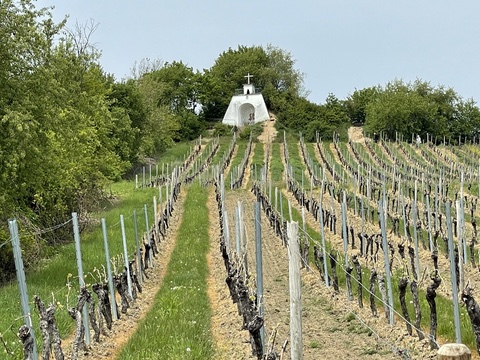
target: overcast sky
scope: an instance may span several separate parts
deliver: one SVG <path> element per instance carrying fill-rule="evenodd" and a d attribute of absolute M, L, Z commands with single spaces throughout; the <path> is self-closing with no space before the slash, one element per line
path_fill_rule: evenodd
<path fill-rule="evenodd" d="M 53 13 L 56 21 L 69 14 L 68 27 L 73 29 L 76 22 L 83 24 L 92 19 L 99 24 L 92 41 L 102 53 L 100 62 L 105 71 L 114 74 L 117 80 L 128 77 L 134 64 L 145 58 L 167 61 L 181 61 L 197 70 L 209 69 L 223 51 L 242 45 L 246 46 L 271 44 L 291 53 L 296 62 L 296 68 L 305 74 L 305 88 L 310 92 L 309 100 L 322 104 L 330 92 L 343 100 L 356 89 L 385 84 L 397 78 L 409 82 L 419 79 L 430 82 L 432 86 L 444 85 L 452 88 L 465 99 L 470 98 L 480 101 L 480 0 L 447 1 L 443 0 L 317 0 L 286 1 L 282 0 L 170 0 L 37 0 L 37 7 L 55 6 Z"/>

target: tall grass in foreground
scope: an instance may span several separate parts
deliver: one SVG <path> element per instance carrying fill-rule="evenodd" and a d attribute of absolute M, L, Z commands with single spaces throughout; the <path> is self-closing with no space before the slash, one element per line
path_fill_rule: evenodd
<path fill-rule="evenodd" d="M 46 304 L 53 302 L 57 303 L 56 319 L 62 338 L 68 337 L 73 330 L 74 322 L 67 312 L 67 306 L 72 307 L 76 302 L 79 286 L 74 243 L 72 235 L 72 241 L 55 249 L 56 253 L 50 259 L 42 261 L 38 266 L 27 273 L 26 281 L 37 344 L 40 350 L 41 336 L 38 324 L 38 316 L 33 305 L 33 295 L 39 295 Z M 149 188 L 142 190 L 135 190 L 134 182 L 124 182 L 112 184 L 111 192 L 117 199 L 115 205 L 110 205 L 102 212 L 94 215 L 99 218 L 106 218 L 110 252 L 112 257 L 123 253 L 120 220 L 120 214 L 124 214 L 127 241 L 129 253 L 133 253 L 135 246 L 135 239 L 133 233 L 133 210 L 137 212 L 138 230 L 140 234 L 145 230 L 145 217 L 143 211 L 144 203 L 148 206 L 149 224 L 153 224 L 153 196 L 158 195 L 158 190 Z M 23 322 L 17 281 L 12 282 L 0 288 L 0 334 L 9 346 L 9 350 L 15 354 L 12 359 L 21 358 L 22 348 L 16 335 L 18 329 Z M 81 234 L 81 246 L 83 265 L 86 283 L 91 284 L 99 280 L 94 268 L 100 269 L 105 263 L 105 256 L 101 224 L 97 223 Z M 70 294 L 66 285 L 68 280 L 72 283 L 72 288 Z M 71 222 L 64 226 L 73 226 Z M 71 274 L 70 280 L 66 278 Z M 67 305 L 67 294 L 69 301 Z"/>
<path fill-rule="evenodd" d="M 209 249 L 209 225 L 208 210 L 206 204 L 209 192 L 196 183 L 189 188 L 185 202 L 183 218 L 180 224 L 176 245 L 171 257 L 162 286 L 156 296 L 154 304 L 151 310 L 140 324 L 138 329 L 121 352 L 119 359 L 127 360 L 136 359 L 208 359 L 213 356 L 213 343 L 210 325 L 211 311 L 207 289 L 208 266 L 206 260 L 206 255 Z"/>

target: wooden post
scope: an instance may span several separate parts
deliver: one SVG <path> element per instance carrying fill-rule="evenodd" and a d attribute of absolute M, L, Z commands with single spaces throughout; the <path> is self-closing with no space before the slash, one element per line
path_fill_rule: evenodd
<path fill-rule="evenodd" d="M 463 344 L 450 343 L 448 344 L 443 344 L 437 352 L 437 360 L 471 360 L 471 352 L 467 346 Z"/>
<path fill-rule="evenodd" d="M 300 256 L 298 240 L 298 222 L 289 222 L 287 225 L 288 240 L 289 274 L 290 304 L 290 333 L 291 355 L 291 360 L 300 360 L 303 358 L 302 343 L 302 315 L 301 292 L 300 263 Z"/>
<path fill-rule="evenodd" d="M 258 199 L 255 203 L 255 211 L 254 215 L 255 219 L 255 232 L 256 254 L 256 263 L 257 297 L 257 303 L 259 315 L 263 320 L 264 316 L 264 301 L 263 280 L 262 247 L 261 224 L 261 212 L 260 203 Z M 265 328 L 262 326 L 261 330 L 260 328 L 262 343 L 262 348 L 265 349 Z"/>

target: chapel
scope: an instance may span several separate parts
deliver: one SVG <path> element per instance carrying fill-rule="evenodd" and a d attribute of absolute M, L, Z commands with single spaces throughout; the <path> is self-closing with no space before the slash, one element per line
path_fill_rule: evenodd
<path fill-rule="evenodd" d="M 253 76 L 248 73 L 245 77 L 247 79 L 247 83 L 243 85 L 243 94 L 233 95 L 223 119 L 222 123 L 233 126 L 241 127 L 269 120 L 269 115 L 263 96 L 261 92 L 257 92 L 254 85 L 250 80 Z"/>

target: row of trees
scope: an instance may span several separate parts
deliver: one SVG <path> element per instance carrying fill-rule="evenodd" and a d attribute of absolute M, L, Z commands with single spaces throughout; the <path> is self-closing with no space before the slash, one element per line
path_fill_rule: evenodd
<path fill-rule="evenodd" d="M 441 139 L 445 137 L 455 140 L 460 136 L 471 138 L 478 137 L 480 133 L 480 110 L 473 99 L 464 99 L 452 89 L 442 86 L 434 87 L 428 82 L 417 79 L 412 83 L 405 83 L 401 80 L 395 80 L 384 86 L 377 86 L 355 91 L 344 102 L 346 110 L 350 118 L 354 122 L 365 125 L 365 131 L 370 134 L 383 133 L 387 138 L 394 139 L 397 133 L 403 134 L 405 139 L 411 139 L 413 135 L 419 135 L 425 139 L 427 134 Z"/>

